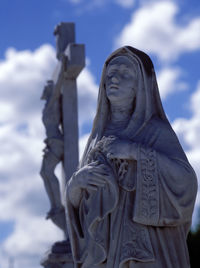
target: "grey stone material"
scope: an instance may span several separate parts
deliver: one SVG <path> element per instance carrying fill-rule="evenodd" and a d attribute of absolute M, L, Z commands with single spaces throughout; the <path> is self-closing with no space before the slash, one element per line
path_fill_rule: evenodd
<path fill-rule="evenodd" d="M 85 56 L 84 45 L 82 44 L 76 44 L 72 43 L 74 44 L 69 44 L 66 49 L 64 54 L 67 55 L 67 70 L 65 73 L 65 78 L 68 79 L 76 79 L 80 72 L 81 72 L 85 65 Z"/>
<path fill-rule="evenodd" d="M 55 169 L 58 163 L 63 160 L 64 149 L 63 138 L 63 134 L 59 127 L 61 119 L 61 113 L 60 98 L 54 99 L 53 105 L 49 105 L 53 94 L 54 84 L 52 80 L 49 80 L 45 86 L 43 94 L 41 99 L 46 100 L 46 103 L 43 112 L 42 120 L 44 124 L 46 132 L 47 137 L 44 142 L 45 142 L 46 146 L 44 150 L 43 149 L 44 153 L 42 165 L 40 173 L 43 179 L 45 188 L 47 192 L 50 202 L 51 208 L 46 217 L 48 219 L 50 218 L 56 225 L 64 231 L 66 228 L 65 212 L 61 200 L 59 181 L 54 172 Z"/>
<path fill-rule="evenodd" d="M 60 242 L 56 242 L 46 253 L 41 261 L 41 265 L 45 267 L 46 268 L 73 268 L 73 260 L 71 252 L 68 241 L 62 241 Z"/>
<path fill-rule="evenodd" d="M 63 52 L 64 52 L 66 48 L 69 43 L 75 43 L 75 27 L 74 23 L 65 22 L 61 22 L 56 26 L 54 30 L 54 34 L 56 38 L 56 45 L 57 55 L 57 59 L 60 60 L 62 59 Z"/>
<path fill-rule="evenodd" d="M 65 173 L 63 181 L 64 186 L 76 169 L 77 168 L 79 156 L 78 155 L 78 121 L 77 98 L 77 92 L 76 79 L 79 74 L 85 65 L 85 48 L 83 44 L 77 44 L 72 42 L 74 34 L 74 25 L 71 23 L 62 23 L 59 25 L 59 29 L 63 27 L 62 31 L 67 28 L 66 36 L 68 33 L 72 37 L 67 38 L 62 41 L 62 35 L 58 36 L 60 43 L 64 43 L 66 47 L 62 51 L 62 57 L 59 57 L 59 61 L 53 75 L 52 79 L 55 85 L 54 90 L 54 97 L 49 105 L 53 105 L 55 99 L 61 95 L 62 117 L 62 127 L 64 135 L 64 171 Z M 65 188 L 63 186 L 63 191 Z"/>
<path fill-rule="evenodd" d="M 197 189 L 197 181 L 196 176 L 164 112 L 160 98 L 154 68 L 151 60 L 145 53 L 129 46 L 125 46 L 112 53 L 106 61 L 103 69 L 98 98 L 97 111 L 94 121 L 92 131 L 89 137 L 84 153 L 77 170 L 71 177 L 66 186 L 65 202 L 68 232 L 71 245 L 75 268 L 186 268 L 190 267 L 186 241 L 191 221 Z"/>
<path fill-rule="evenodd" d="M 62 229 L 66 240 L 61 242 L 56 242 L 46 253 L 40 264 L 47 268 L 62 268 L 73 267 L 73 261 L 70 244 L 67 231 L 65 210 L 63 204 L 63 198 L 66 184 L 76 169 L 78 164 L 78 125 L 77 102 L 77 92 L 76 79 L 79 74 L 85 65 L 85 49 L 84 44 L 75 44 L 75 27 L 74 23 L 65 23 L 63 22 L 56 26 L 54 33 L 56 37 L 56 46 L 58 63 L 50 81 L 48 80 L 43 92 L 42 99 L 46 101 L 43 113 L 42 120 L 44 124 L 46 132 L 45 146 L 42 165 L 40 173 L 44 181 L 44 185 L 50 201 L 51 206 L 50 210 L 47 214 L 46 218 L 52 220 L 56 225 Z M 54 172 L 58 162 L 62 162 L 63 171 L 62 186 L 59 181 Z"/>

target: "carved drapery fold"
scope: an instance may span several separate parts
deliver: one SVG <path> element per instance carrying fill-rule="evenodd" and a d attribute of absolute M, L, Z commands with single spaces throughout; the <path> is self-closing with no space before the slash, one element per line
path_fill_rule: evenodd
<path fill-rule="evenodd" d="M 159 189 L 157 163 L 156 158 L 156 154 L 155 150 L 139 146 L 138 149 L 137 173 L 137 181 L 136 200 L 136 204 L 134 214 L 134 220 L 139 223 L 144 223 L 150 225 L 157 225 L 159 218 Z"/>

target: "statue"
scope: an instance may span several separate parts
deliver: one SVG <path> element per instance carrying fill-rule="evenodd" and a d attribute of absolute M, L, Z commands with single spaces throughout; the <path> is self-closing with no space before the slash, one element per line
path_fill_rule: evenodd
<path fill-rule="evenodd" d="M 54 172 L 57 164 L 63 160 L 64 147 L 63 142 L 63 135 L 60 128 L 61 116 L 61 103 L 60 96 L 52 101 L 53 95 L 54 84 L 52 80 L 48 80 L 46 85 L 45 85 L 43 94 L 41 99 L 46 100 L 46 103 L 43 112 L 42 120 L 44 124 L 46 130 L 46 134 L 47 138 L 45 140 L 46 148 L 45 146 L 42 165 L 40 173 L 43 179 L 45 188 L 47 192 L 50 202 L 51 208 L 46 217 L 47 219 L 51 218 L 54 223 L 64 231 L 65 231 L 66 227 L 65 214 L 64 208 L 61 201 L 61 194 L 60 190 L 59 181 Z"/>
<path fill-rule="evenodd" d="M 85 65 L 85 45 L 75 43 L 75 23 L 61 22 L 55 27 L 54 34 L 56 38 L 56 55 L 58 60 L 57 65 L 52 75 L 52 79 L 47 81 L 43 92 L 42 99 L 47 101 L 43 110 L 42 120 L 45 126 L 46 134 L 44 154 L 40 173 L 43 179 L 45 188 L 49 198 L 51 207 L 45 218 L 51 219 L 58 227 L 62 229 L 64 236 L 62 241 L 55 242 L 46 252 L 42 258 L 41 265 L 46 268 L 69 268 L 73 267 L 73 261 L 70 244 L 67 231 L 65 210 L 63 204 L 66 183 L 70 179 L 78 164 L 79 155 L 78 150 L 78 120 L 77 97 L 77 90 L 76 79 Z M 61 163 L 62 171 L 61 184 L 54 172 L 58 163 Z"/>
<path fill-rule="evenodd" d="M 196 176 L 164 112 L 160 98 L 153 65 L 149 57 L 144 53 L 132 47 L 126 46 L 117 50 L 106 60 L 103 70 L 99 91 L 97 111 L 90 136 L 78 168 L 67 183 L 65 201 L 68 230 L 74 261 L 74 267 L 79 268 L 155 268 L 168 267 L 185 268 L 190 266 L 186 243 L 186 239 L 190 226 L 197 188 Z"/>

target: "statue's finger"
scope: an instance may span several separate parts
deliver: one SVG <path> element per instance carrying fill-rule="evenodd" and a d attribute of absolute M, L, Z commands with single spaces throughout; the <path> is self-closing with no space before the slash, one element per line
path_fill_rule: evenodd
<path fill-rule="evenodd" d="M 98 159 L 97 161 L 94 161 L 89 164 L 89 166 L 95 166 L 99 164 L 99 163 Z"/>
<path fill-rule="evenodd" d="M 111 159 L 115 158 L 114 154 L 110 152 L 110 153 L 107 154 L 107 158 L 110 159 Z"/>
<path fill-rule="evenodd" d="M 109 174 L 107 173 L 102 173 L 102 174 L 94 172 L 93 175 L 94 175 L 93 179 L 97 180 L 95 181 L 100 181 L 105 183 L 106 182 L 105 177 Z"/>
<path fill-rule="evenodd" d="M 89 190 L 97 191 L 98 189 L 98 187 L 94 185 L 88 185 L 87 188 Z"/>
<path fill-rule="evenodd" d="M 91 184 L 95 184 L 94 185 L 102 187 L 105 186 L 106 183 L 103 181 L 93 180 L 89 183 Z"/>

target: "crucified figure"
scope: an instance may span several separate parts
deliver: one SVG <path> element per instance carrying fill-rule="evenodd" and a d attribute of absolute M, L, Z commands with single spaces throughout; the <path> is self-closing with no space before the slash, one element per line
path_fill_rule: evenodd
<path fill-rule="evenodd" d="M 63 230 L 65 230 L 65 219 L 64 208 L 61 201 L 61 195 L 59 181 L 54 172 L 57 164 L 63 160 L 63 134 L 60 126 L 61 120 L 61 112 L 60 97 L 58 97 L 49 105 L 53 95 L 54 84 L 52 80 L 49 80 L 45 86 L 41 99 L 46 100 L 46 103 L 43 112 L 42 120 L 44 124 L 46 132 L 47 137 L 44 142 L 45 142 L 46 146 L 43 151 L 44 153 L 42 165 L 40 173 L 43 179 L 46 190 L 51 204 L 51 208 L 46 217 L 48 220 L 50 217 L 55 224 Z"/>

